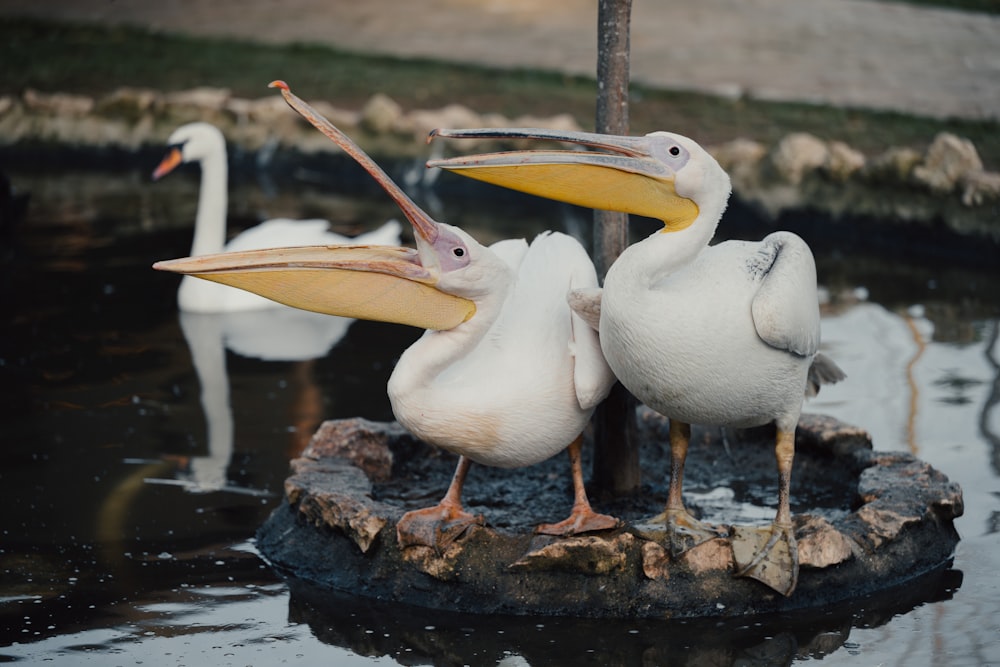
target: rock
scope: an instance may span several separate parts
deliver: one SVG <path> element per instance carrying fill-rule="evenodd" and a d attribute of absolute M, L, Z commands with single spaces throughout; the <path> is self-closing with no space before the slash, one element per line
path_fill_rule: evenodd
<path fill-rule="evenodd" d="M 527 116 L 521 116 L 506 122 L 505 125 L 513 127 L 535 127 L 559 131 L 570 132 L 580 131 L 583 129 L 573 116 L 565 113 L 549 117 Z"/>
<path fill-rule="evenodd" d="M 224 110 L 231 97 L 231 92 L 227 89 L 204 87 L 199 87 L 193 89 L 169 93 L 164 96 L 166 104 L 179 107 L 185 107 L 214 112 L 220 112 Z"/>
<path fill-rule="evenodd" d="M 374 134 L 386 134 L 395 130 L 403 116 L 403 111 L 401 106 L 385 94 L 377 93 L 371 97 L 361 110 L 359 124 L 361 128 Z"/>
<path fill-rule="evenodd" d="M 806 175 L 825 166 L 829 158 L 829 150 L 825 142 L 808 133 L 793 133 L 783 138 L 770 154 L 770 161 L 775 171 L 781 179 L 794 185 L 800 184 Z"/>
<path fill-rule="evenodd" d="M 796 432 L 796 448 L 806 446 L 827 451 L 836 458 L 848 457 L 858 451 L 872 451 L 872 442 L 870 434 L 865 429 L 845 424 L 826 415 L 802 414 L 799 427 Z"/>
<path fill-rule="evenodd" d="M 744 188 L 755 189 L 759 180 L 762 162 L 767 155 L 768 149 L 760 142 L 739 138 L 708 149 L 710 153 L 729 174 L 733 182 L 735 188 Z"/>
<path fill-rule="evenodd" d="M 938 193 L 949 193 L 955 190 L 958 184 L 971 172 L 982 172 L 983 164 L 972 142 L 950 133 L 943 133 L 937 135 L 928 150 L 922 163 L 915 167 L 913 174 L 915 181 Z"/>
<path fill-rule="evenodd" d="M 967 206 L 978 206 L 986 203 L 1000 201 L 1000 173 L 977 170 L 973 170 L 964 174 L 960 184 L 962 191 L 962 203 Z"/>
<path fill-rule="evenodd" d="M 643 540 L 641 549 L 643 574 L 648 578 L 654 580 L 668 580 L 670 575 L 669 565 L 670 559 L 669 554 L 666 549 L 656 542 Z"/>
<path fill-rule="evenodd" d="M 405 429 L 396 424 L 379 429 L 375 423 L 362 418 L 354 418 L 342 420 L 327 421 L 322 424 L 313 436 L 302 457 L 316 461 L 329 457 L 344 458 L 362 470 L 371 481 L 379 482 L 387 480 L 392 473 L 393 457 L 389 442 L 407 436 Z"/>
<path fill-rule="evenodd" d="M 513 569 L 528 571 L 556 570 L 591 575 L 606 575 L 623 570 L 627 561 L 628 551 L 636 540 L 630 533 L 622 533 L 611 539 L 593 535 L 581 535 L 560 539 L 544 538 L 541 545 L 534 548 L 509 567 Z"/>
<path fill-rule="evenodd" d="M 100 99 L 96 104 L 95 113 L 115 117 L 123 117 L 130 120 L 135 120 L 154 111 L 164 104 L 163 96 L 159 92 L 154 90 L 123 87 Z"/>
<path fill-rule="evenodd" d="M 888 184 L 897 186 L 912 182 L 912 172 L 921 163 L 923 156 L 916 150 L 905 147 L 893 147 L 868 162 L 862 172 L 863 177 L 871 182 Z"/>
<path fill-rule="evenodd" d="M 442 128 L 475 128 L 483 125 L 481 117 L 475 112 L 464 105 L 456 104 L 451 104 L 437 110 L 416 110 L 408 114 L 408 125 L 409 129 L 417 140 L 424 141 L 432 130 Z"/>
<path fill-rule="evenodd" d="M 713 539 L 702 543 L 690 549 L 679 556 L 678 562 L 686 567 L 696 576 L 712 572 L 726 572 L 733 568 L 734 562 L 734 555 L 732 545 L 728 540 L 720 539 Z"/>
<path fill-rule="evenodd" d="M 371 484 L 361 470 L 349 463 L 334 459 L 320 462 L 297 458 L 293 464 L 293 474 L 285 481 L 285 494 L 289 502 L 298 507 L 298 511 L 314 525 L 337 529 L 349 538 L 364 553 L 368 551 L 388 521 L 378 505 L 371 500 Z"/>
<path fill-rule="evenodd" d="M 23 101 L 26 107 L 30 110 L 48 115 L 60 117 L 81 117 L 86 116 L 94 110 L 95 102 L 91 97 L 61 93 L 47 94 L 31 89 L 26 89 L 23 95 Z"/>
<path fill-rule="evenodd" d="M 834 182 L 845 183 L 858 172 L 864 168 L 866 160 L 864 154 L 839 141 L 831 141 L 828 147 L 829 151 L 823 170 Z"/>
<path fill-rule="evenodd" d="M 839 564 L 853 556 L 852 542 L 825 519 L 820 517 L 807 516 L 796 528 L 800 565 L 804 567 L 824 568 Z"/>

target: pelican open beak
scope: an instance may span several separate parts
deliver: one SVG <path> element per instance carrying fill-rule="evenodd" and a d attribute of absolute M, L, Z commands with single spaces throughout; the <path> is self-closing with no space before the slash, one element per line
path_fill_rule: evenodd
<path fill-rule="evenodd" d="M 625 212 L 663 220 L 668 228 L 685 227 L 698 216 L 698 206 L 692 200 L 679 194 L 675 188 L 676 173 L 686 162 L 686 151 L 681 157 L 665 152 L 670 150 L 663 136 L 628 137 L 593 133 L 525 128 L 496 128 L 465 130 L 434 130 L 429 137 L 488 139 L 532 139 L 565 142 L 598 149 L 603 152 L 576 150 L 546 150 L 512 151 L 428 161 L 428 166 L 442 168 L 475 179 L 516 190 L 584 207 Z"/>
<path fill-rule="evenodd" d="M 406 324 L 426 329 L 450 329 L 467 320 L 476 310 L 473 302 L 435 289 L 436 276 L 420 264 L 417 250 L 388 246 L 307 246 L 224 253 L 157 262 L 152 268 L 190 275 L 250 291 L 280 303 L 305 310 L 353 318 Z"/>
<path fill-rule="evenodd" d="M 152 268 L 186 274 L 247 290 L 281 303 L 305 310 L 354 318 L 406 324 L 426 329 L 447 330 L 471 318 L 477 310 L 473 301 L 443 292 L 435 287 L 439 279 L 439 267 L 423 265 L 418 250 L 386 246 L 310 246 L 225 253 L 158 262 Z M 439 224 L 416 205 L 360 147 L 311 107 L 292 94 L 285 82 L 275 81 L 270 86 L 279 88 L 289 104 L 352 157 L 375 178 L 395 201 L 410 222 L 419 241 L 433 244 L 439 234 Z"/>

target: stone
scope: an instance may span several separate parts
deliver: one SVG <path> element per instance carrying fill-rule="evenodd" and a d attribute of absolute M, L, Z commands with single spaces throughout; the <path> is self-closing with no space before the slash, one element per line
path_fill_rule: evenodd
<path fill-rule="evenodd" d="M 768 153 L 767 147 L 759 142 L 742 138 L 738 138 L 716 146 L 709 147 L 708 151 L 729 174 L 733 184 L 734 191 L 738 192 L 752 190 L 758 190 L 762 172 L 762 166 Z"/>
<path fill-rule="evenodd" d="M 298 458 L 293 464 L 293 475 L 285 481 L 285 495 L 290 504 L 297 506 L 299 512 L 314 525 L 338 529 L 355 543 L 362 553 L 369 550 L 388 520 L 376 503 L 371 502 L 371 485 L 363 471 L 347 462 L 332 459 L 321 462 Z"/>
<path fill-rule="evenodd" d="M 899 186 L 911 182 L 914 169 L 920 164 L 923 158 L 920 152 L 908 147 L 892 147 L 874 158 L 867 163 L 862 171 L 862 177 L 874 183 Z"/>
<path fill-rule="evenodd" d="M 944 193 L 952 193 L 969 172 L 983 171 L 983 165 L 976 149 L 971 141 L 943 131 L 936 136 L 926 153 L 923 162 L 914 168 L 913 177 L 916 182 L 927 187 L 933 192 Z"/>
<path fill-rule="evenodd" d="M 791 184 L 796 185 L 800 184 L 807 175 L 825 166 L 829 158 L 829 149 L 824 141 L 808 133 L 792 133 L 783 138 L 773 150 L 770 155 L 770 161 L 775 171 L 781 179 Z"/>
<path fill-rule="evenodd" d="M 654 580 L 665 580 L 669 579 L 670 573 L 669 567 L 670 557 L 666 549 L 656 542 L 643 540 L 641 549 L 643 574 L 648 578 Z"/>
<path fill-rule="evenodd" d="M 534 548 L 509 567 L 529 571 L 558 570 L 591 575 L 605 575 L 624 569 L 627 559 L 627 553 L 636 539 L 629 533 L 621 533 L 613 539 L 607 539 L 594 535 L 581 535 L 555 540 L 545 540 L 542 545 Z"/>
<path fill-rule="evenodd" d="M 864 154 L 841 141 L 831 141 L 828 146 L 828 156 L 823 168 L 824 173 L 832 180 L 839 183 L 847 182 L 857 173 L 864 168 L 866 161 Z"/>
<path fill-rule="evenodd" d="M 362 418 L 349 419 L 324 422 L 312 437 L 306 450 L 302 453 L 302 457 L 316 461 L 329 457 L 341 457 L 351 462 L 365 473 L 369 479 L 376 482 L 385 481 L 392 474 L 393 456 L 388 440 L 405 436 L 406 432 L 398 423 L 377 431 L 375 423 Z"/>
<path fill-rule="evenodd" d="M 798 545 L 800 567 L 826 568 L 841 563 L 854 556 L 854 550 L 851 541 L 828 521 L 822 517 L 808 516 L 796 526 L 796 538 Z"/>
<path fill-rule="evenodd" d="M 712 571 L 725 572 L 733 568 L 734 562 L 733 548 L 729 540 L 719 539 L 713 539 L 702 543 L 686 551 L 678 557 L 678 562 L 686 567 L 695 575 L 703 575 Z"/>
<path fill-rule="evenodd" d="M 93 98 L 87 96 L 58 93 L 46 94 L 30 88 L 25 90 L 22 98 L 26 107 L 30 110 L 58 117 L 83 117 L 91 113 L 95 107 L 95 102 Z"/>
<path fill-rule="evenodd" d="M 978 206 L 1000 200 L 1000 173 L 977 170 L 973 170 L 964 174 L 960 184 L 962 192 L 962 202 L 966 207 Z"/>
<path fill-rule="evenodd" d="M 192 107 L 206 111 L 217 112 L 223 111 L 231 97 L 231 92 L 227 89 L 206 87 L 199 87 L 193 89 L 168 93 L 164 96 L 166 104 L 182 107 Z"/>
<path fill-rule="evenodd" d="M 386 95 L 381 93 L 376 93 L 366 103 L 361 110 L 359 124 L 361 128 L 374 134 L 386 134 L 394 130 L 403 114 L 403 109 L 397 102 Z"/>
<path fill-rule="evenodd" d="M 408 127 L 417 141 L 425 141 L 432 130 L 443 128 L 471 128 L 483 126 L 481 117 L 471 109 L 461 104 L 450 104 L 440 109 L 432 110 L 414 110 L 408 114 Z"/>

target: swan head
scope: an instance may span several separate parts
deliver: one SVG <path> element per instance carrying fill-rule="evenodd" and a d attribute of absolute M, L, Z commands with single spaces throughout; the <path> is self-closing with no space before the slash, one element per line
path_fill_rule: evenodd
<path fill-rule="evenodd" d="M 182 163 L 200 162 L 220 156 L 224 158 L 226 149 L 224 136 L 218 128 L 206 122 L 194 122 L 182 126 L 173 131 L 167 141 L 168 151 L 153 173 L 153 179 L 157 180 L 169 173 Z"/>
<path fill-rule="evenodd" d="M 533 139 L 566 142 L 579 146 L 580 150 L 543 150 L 513 151 L 429 161 L 428 166 L 446 169 L 479 180 L 581 206 L 636 214 L 663 220 L 666 231 L 680 231 L 700 220 L 717 222 L 727 203 L 731 190 L 730 179 L 715 159 L 696 142 L 687 137 L 669 132 L 655 132 L 642 137 L 633 137 L 527 128 L 499 128 L 474 130 L 435 130 L 431 136 L 455 138 Z M 583 146 L 598 150 L 582 150 Z"/>

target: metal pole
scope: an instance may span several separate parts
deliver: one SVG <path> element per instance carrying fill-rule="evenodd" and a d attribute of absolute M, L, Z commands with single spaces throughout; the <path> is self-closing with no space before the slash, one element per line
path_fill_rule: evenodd
<path fill-rule="evenodd" d="M 599 0 L 598 19 L 598 38 L 596 131 L 601 133 L 627 135 L 629 131 L 628 103 L 631 0 Z M 595 452 L 593 467 L 593 481 L 600 491 L 616 495 L 633 493 L 639 489 L 641 481 L 635 411 L 636 401 L 624 387 L 617 383 L 609 396 L 598 408 L 594 418 Z M 628 214 L 606 211 L 595 211 L 594 255 L 598 273 L 602 281 L 608 269 L 628 244 Z"/>

